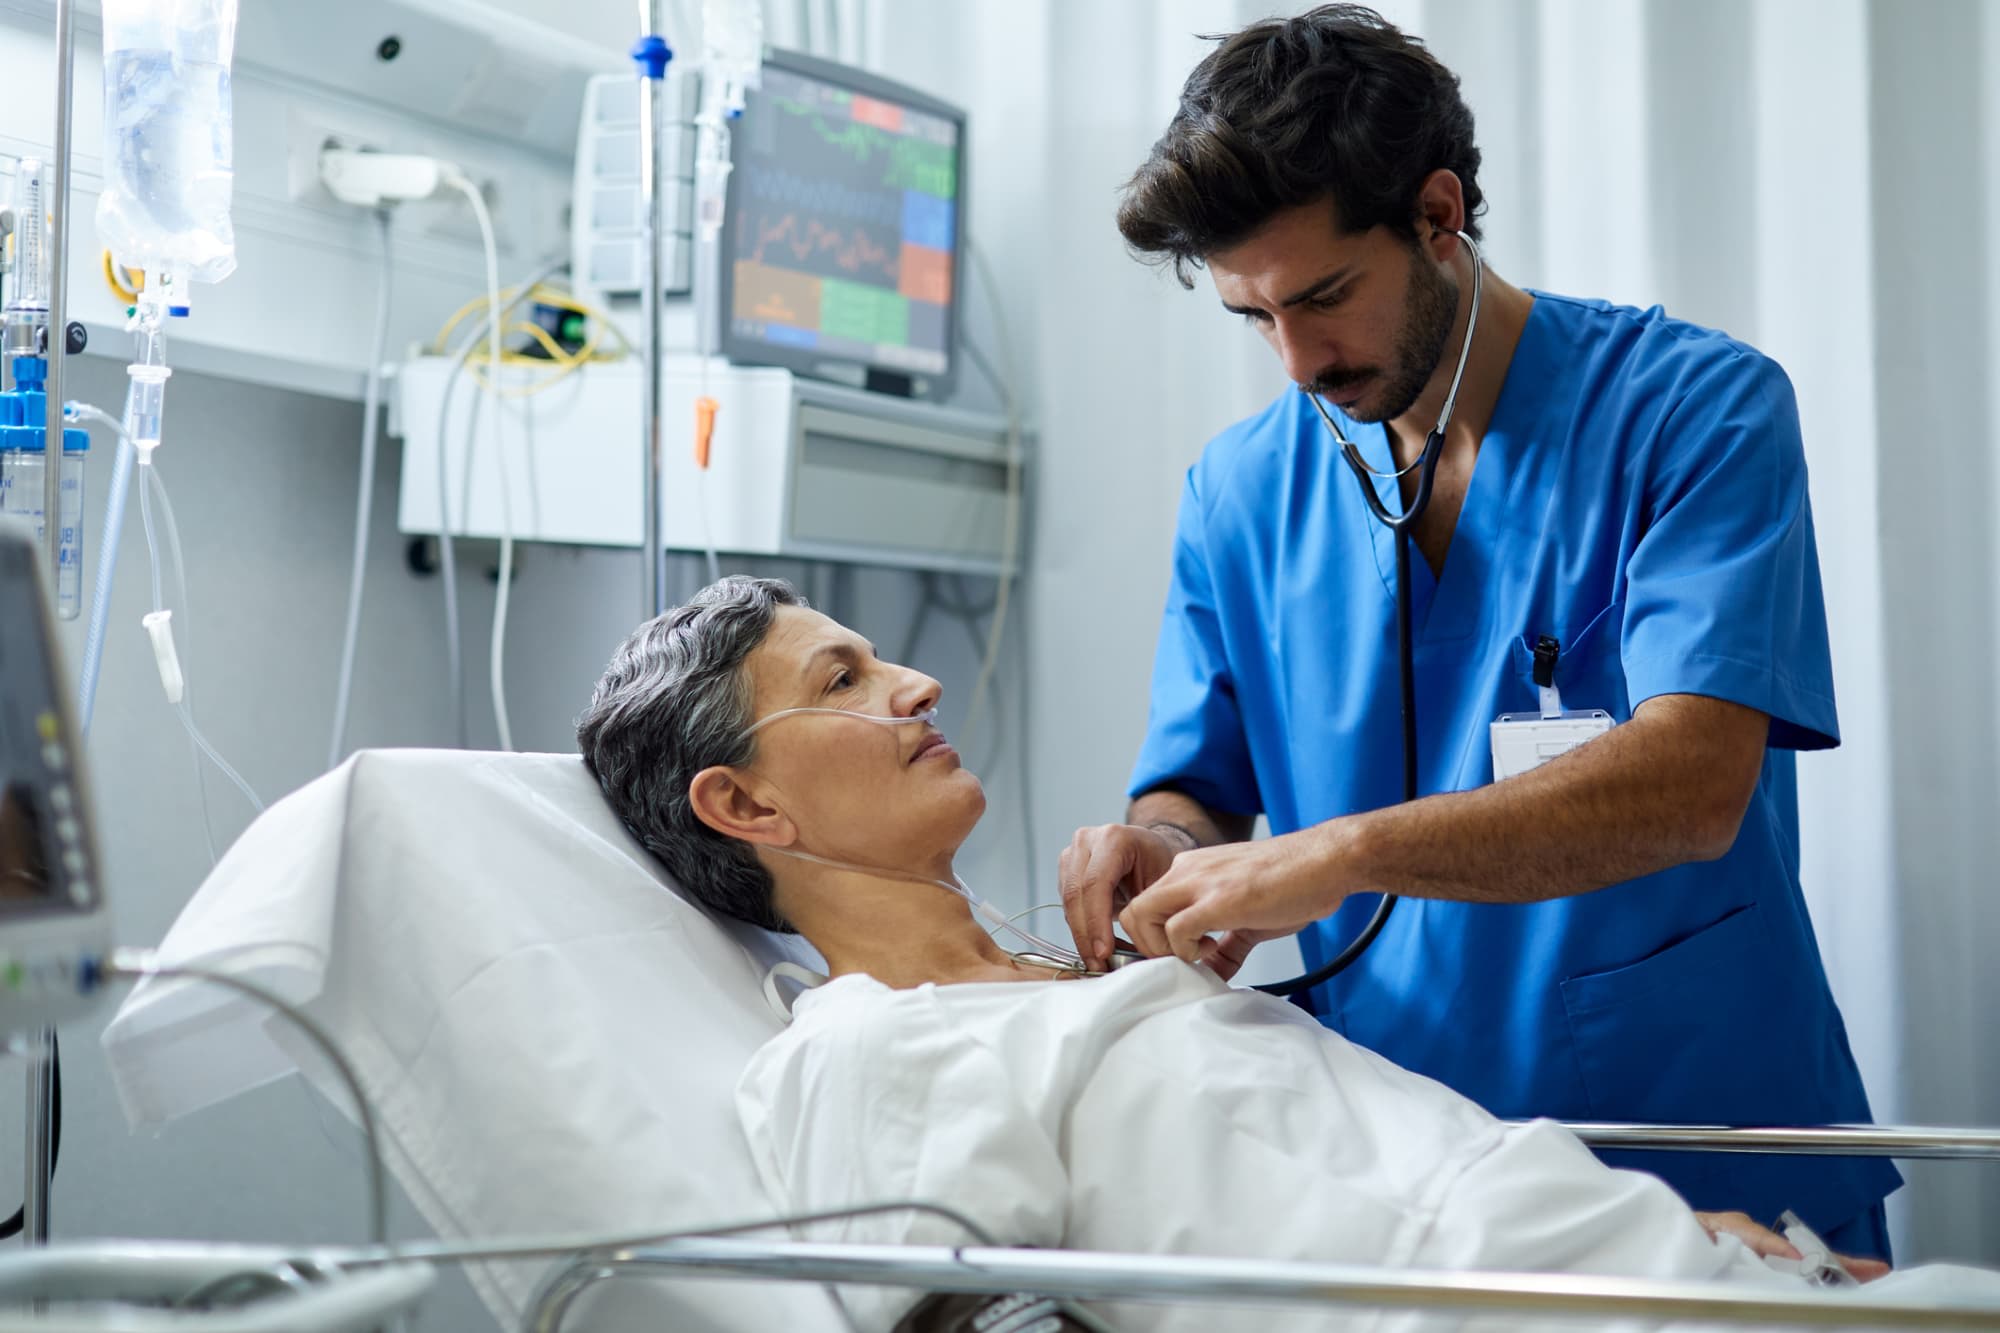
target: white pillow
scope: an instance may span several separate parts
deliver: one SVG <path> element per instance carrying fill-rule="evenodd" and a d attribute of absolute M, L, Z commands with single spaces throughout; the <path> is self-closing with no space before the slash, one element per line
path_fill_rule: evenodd
<path fill-rule="evenodd" d="M 274 987 L 328 1026 L 355 1067 L 383 1125 L 392 1170 L 429 1222 L 446 1238 L 677 1228 L 770 1213 L 733 1111 L 733 1089 L 751 1053 L 781 1026 L 761 992 L 765 970 L 781 959 L 820 964 L 803 942 L 716 920 L 677 896 L 658 864 L 622 829 L 578 756 L 411 750 L 366 752 L 274 806 L 245 833 L 190 902 L 162 945 L 163 961 L 215 964 Z M 127 1114 L 135 1125 L 168 1119 L 287 1073 L 297 1062 L 338 1105 L 348 1100 L 305 1045 L 260 1009 L 213 988 L 162 982 L 135 991 L 103 1038 Z M 825 1296 L 812 1286 L 705 1280 L 609 1283 L 586 1326 L 664 1325 L 694 1330 L 841 1329 Z M 475 1267 L 473 1282 L 503 1325 L 514 1327 L 545 1264 Z"/>

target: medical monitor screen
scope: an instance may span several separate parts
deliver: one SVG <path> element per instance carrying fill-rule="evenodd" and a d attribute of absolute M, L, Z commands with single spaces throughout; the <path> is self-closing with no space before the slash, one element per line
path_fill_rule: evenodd
<path fill-rule="evenodd" d="M 0 524 L 0 919 L 50 912 L 91 911 L 96 899 L 83 827 L 85 815 L 65 713 L 59 703 L 46 606 L 32 543 L 20 526 Z"/>
<path fill-rule="evenodd" d="M 727 275 L 727 352 L 733 360 L 778 363 L 813 373 L 831 361 L 946 382 L 952 369 L 964 119 L 944 105 L 836 66 L 774 53 L 735 128 L 723 260 Z"/>

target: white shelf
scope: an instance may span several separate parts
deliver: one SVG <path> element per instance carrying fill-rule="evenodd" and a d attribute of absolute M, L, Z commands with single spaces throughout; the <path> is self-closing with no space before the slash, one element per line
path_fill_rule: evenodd
<path fill-rule="evenodd" d="M 169 326 L 170 365 L 315 394 L 359 398 L 372 335 L 381 250 L 376 224 L 365 212 L 339 205 L 318 189 L 312 164 L 326 139 L 445 156 L 487 187 L 499 236 L 502 281 L 510 282 L 566 252 L 571 160 L 584 85 L 592 74 L 621 68 L 621 53 L 472 0 L 345 0 L 338 4 L 250 1 L 242 6 L 234 80 L 236 272 L 222 283 L 194 287 L 193 318 Z M 395 267 L 389 357 L 397 361 L 482 288 L 484 259 L 464 201 L 449 199 L 406 206 L 395 213 L 391 233 Z M 79 4 L 72 138 L 72 193 L 68 264 L 69 315 L 91 330 L 91 354 L 122 357 L 124 310 L 101 280 L 94 212 L 102 176 L 101 60 L 94 3 Z M 54 135 L 53 0 L 0 0 L 0 70 L 8 75 L 10 118 L 0 130 L 0 174 L 22 155 L 50 156 Z M 375 47 L 391 33 L 403 42 L 395 61 L 379 61 Z"/>

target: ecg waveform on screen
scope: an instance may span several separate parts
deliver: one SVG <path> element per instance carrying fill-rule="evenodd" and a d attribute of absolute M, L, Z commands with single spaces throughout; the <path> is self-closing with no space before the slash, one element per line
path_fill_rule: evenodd
<path fill-rule="evenodd" d="M 816 218 L 806 219 L 793 212 L 776 217 L 757 219 L 756 238 L 747 257 L 754 262 L 779 266 L 804 267 L 815 258 L 832 263 L 845 274 L 893 288 L 897 283 L 901 248 L 892 250 L 876 241 L 863 230 L 828 227 Z"/>
<path fill-rule="evenodd" d="M 901 194 L 855 187 L 828 180 L 811 178 L 776 165 L 754 164 L 745 167 L 751 198 L 808 215 L 845 217 L 891 229 L 900 227 L 903 204 Z"/>
<path fill-rule="evenodd" d="M 881 184 L 894 189 L 915 189 L 950 199 L 956 192 L 956 167 L 954 150 L 853 120 L 830 120 L 812 108 L 783 99 L 777 104 L 791 115 L 803 118 L 823 145 L 850 158 L 856 165 L 868 170 L 883 158 Z"/>

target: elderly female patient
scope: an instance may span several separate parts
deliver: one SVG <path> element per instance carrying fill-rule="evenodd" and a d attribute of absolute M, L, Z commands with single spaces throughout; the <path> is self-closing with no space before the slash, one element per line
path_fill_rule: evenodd
<path fill-rule="evenodd" d="M 792 1025 L 757 1054 L 737 1089 L 740 1118 L 773 1201 L 788 1212 L 904 1198 L 952 1204 L 1007 1244 L 1459 1268 L 1493 1268 L 1790 1282 L 1731 1236 L 1716 1237 L 1666 1186 L 1648 1175 L 1608 1169 L 1557 1125 L 1504 1126 L 1459 1095 L 1358 1048 L 1281 1000 L 1230 988 L 1207 969 L 1164 957 L 1091 978 L 1013 956 L 983 930 L 952 883 L 954 856 L 985 809 L 981 785 L 925 716 L 940 697 L 935 680 L 879 660 L 870 645 L 774 581 L 728 578 L 638 630 L 618 651 L 577 728 L 583 754 L 622 819 L 692 896 L 718 911 L 774 930 L 798 930 L 825 956 L 832 979 L 797 999 Z M 939 1217 L 909 1212 L 844 1221 L 819 1236 L 870 1242 L 955 1243 L 966 1239 Z M 1304 1314 L 1150 1308 L 1135 1327 L 1288 1328 Z M 869 1319 L 885 1328 L 915 1296 L 882 1291 Z"/>

